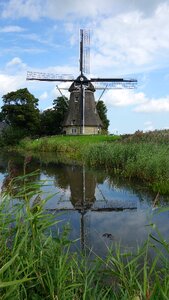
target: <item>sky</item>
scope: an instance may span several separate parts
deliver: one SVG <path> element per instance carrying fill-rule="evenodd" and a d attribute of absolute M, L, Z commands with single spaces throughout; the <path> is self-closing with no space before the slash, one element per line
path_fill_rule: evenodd
<path fill-rule="evenodd" d="M 39 107 L 41 111 L 52 106 L 52 102 L 60 95 L 55 82 L 26 81 L 27 71 L 33 71 L 60 74 L 71 74 L 76 78 L 79 74 L 79 32 L 80 28 L 90 29 L 90 73 L 87 77 L 109 77 L 114 78 L 121 77 L 125 79 L 133 78 L 138 80 L 137 89 L 111 89 L 106 91 L 101 98 L 107 106 L 107 116 L 110 121 L 109 132 L 115 134 L 133 133 L 138 130 L 147 131 L 159 129 L 169 129 L 169 0 L 87 0 L 83 1 L 75 0 L 0 0 L 0 106 L 4 105 L 1 97 L 9 92 L 28 87 L 29 92 L 39 99 Z M 96 102 L 99 98 L 101 91 L 95 93 Z M 65 95 L 70 96 L 68 90 L 61 90 Z M 60 83 L 59 87 L 65 87 L 64 83 Z"/>

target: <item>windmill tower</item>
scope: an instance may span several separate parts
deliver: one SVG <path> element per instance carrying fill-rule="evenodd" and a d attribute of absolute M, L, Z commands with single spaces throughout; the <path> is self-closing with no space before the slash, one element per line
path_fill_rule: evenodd
<path fill-rule="evenodd" d="M 75 80 L 72 76 L 64 74 L 65 75 L 58 75 L 35 72 L 27 72 L 27 80 L 49 81 L 62 82 L 71 82 L 69 89 L 70 95 L 68 111 L 63 124 L 63 132 L 68 135 L 89 134 L 96 134 L 100 133 L 103 125 L 96 108 L 96 104 L 94 94 L 97 88 L 94 84 L 100 83 L 102 86 L 98 88 L 103 90 L 103 93 L 106 89 L 115 88 L 133 88 L 138 81 L 134 79 L 112 78 L 92 78 L 88 79 L 85 73 L 89 73 L 90 55 L 90 34 L 89 30 L 80 29 L 80 74 Z"/>

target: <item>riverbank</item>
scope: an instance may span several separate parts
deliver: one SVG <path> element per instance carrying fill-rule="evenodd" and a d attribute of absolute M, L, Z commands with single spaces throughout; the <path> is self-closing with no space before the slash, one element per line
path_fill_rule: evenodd
<path fill-rule="evenodd" d="M 89 165 L 96 167 L 102 167 L 107 169 L 113 173 L 131 179 L 137 179 L 145 185 L 148 186 L 156 192 L 160 192 L 162 194 L 169 194 L 169 130 L 163 130 L 161 131 L 155 131 L 147 133 L 143 133 L 139 131 L 132 135 L 120 136 L 60 136 L 46 137 L 34 140 L 26 139 L 21 141 L 18 148 L 20 150 L 36 152 L 55 152 L 65 159 L 71 159 L 86 163 Z"/>
<path fill-rule="evenodd" d="M 21 200 L 14 203 L 9 194 L 13 190 L 9 189 L 8 194 L 2 196 L 0 204 L 0 233 L 1 239 L 0 243 L 1 247 L 0 256 L 0 299 L 15 299 L 19 300 L 26 299 L 57 299 L 61 300 L 72 299 L 78 300 L 82 299 L 86 300 L 91 299 L 116 299 L 138 300 L 149 299 L 169 299 L 169 262 L 168 258 L 169 252 L 168 243 L 163 239 L 158 231 L 151 230 L 148 239 L 142 247 L 132 252 L 117 245 L 113 250 L 110 249 L 108 255 L 103 259 L 92 253 L 92 249 L 87 249 L 87 255 L 83 252 L 71 252 L 71 245 L 76 242 L 70 242 L 67 237 L 67 228 L 61 236 L 58 231 L 58 222 L 56 216 L 45 212 L 44 207 L 45 203 L 49 198 L 42 200 L 40 194 L 30 193 L 31 185 L 31 173 L 22 178 L 23 182 L 23 187 L 22 192 L 14 196 Z M 155 257 L 153 261 L 149 256 L 149 249 L 154 249 Z M 21 177 L 13 179 L 13 185 L 18 186 L 17 180 L 21 181 Z M 36 182 L 36 189 L 41 186 L 41 182 Z M 92 254 L 93 259 L 91 262 L 89 254 Z M 154 228 L 153 223 L 149 227 Z"/>
<path fill-rule="evenodd" d="M 119 139 L 121 137 L 110 135 L 111 136 L 105 135 L 97 135 L 93 136 L 58 136 L 44 137 L 37 139 L 31 139 L 27 138 L 19 142 L 18 149 L 21 150 L 37 152 L 54 152 L 61 155 L 66 158 L 75 159 L 83 161 L 85 158 L 85 150 L 92 145 L 94 145 L 106 142 L 107 143 L 112 142 Z"/>

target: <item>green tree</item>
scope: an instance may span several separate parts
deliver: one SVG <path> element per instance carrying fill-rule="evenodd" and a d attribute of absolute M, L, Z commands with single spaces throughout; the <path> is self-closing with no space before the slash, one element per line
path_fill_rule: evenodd
<path fill-rule="evenodd" d="M 96 103 L 96 107 L 101 120 L 103 124 L 103 132 L 106 132 L 107 134 L 109 125 L 110 121 L 107 118 L 107 109 L 105 103 L 101 100 L 100 100 Z"/>
<path fill-rule="evenodd" d="M 0 112 L 0 121 L 1 123 L 4 119 L 4 117 L 2 112 Z"/>
<path fill-rule="evenodd" d="M 63 97 L 58 97 L 57 99 L 53 100 L 53 108 L 51 109 L 46 110 L 41 113 L 41 134 L 44 135 L 50 135 L 61 134 L 63 130 L 63 123 L 66 113 L 68 109 L 68 99 Z"/>
<path fill-rule="evenodd" d="M 33 134 L 38 134 L 40 126 L 40 116 L 38 106 L 38 99 L 33 96 L 28 90 L 27 88 L 23 88 L 25 89 L 20 89 L 14 92 L 11 92 L 7 94 L 2 97 L 3 99 L 4 105 L 2 106 L 2 110 L 3 118 L 7 124 L 9 124 L 12 129 L 18 131 L 23 132 L 23 135 L 28 136 L 35 135 Z"/>
<path fill-rule="evenodd" d="M 63 129 L 63 122 L 65 118 L 66 114 L 68 110 L 68 99 L 65 97 L 56 97 L 58 98 L 53 101 L 53 106 L 56 113 L 56 123 L 57 133 L 62 133 Z"/>
<path fill-rule="evenodd" d="M 55 122 L 56 118 L 56 112 L 52 109 L 46 109 L 48 110 L 44 110 L 41 114 L 40 112 L 41 127 L 40 134 L 43 135 L 55 135 L 56 133 L 56 126 Z"/>

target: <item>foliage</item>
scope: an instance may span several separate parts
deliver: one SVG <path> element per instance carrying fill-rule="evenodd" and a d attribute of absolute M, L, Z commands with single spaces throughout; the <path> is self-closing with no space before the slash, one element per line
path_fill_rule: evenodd
<path fill-rule="evenodd" d="M 16 128 L 9 126 L 1 133 L 0 140 L 2 144 L 2 146 L 7 146 L 5 145 L 12 146 L 17 145 L 21 139 L 23 139 L 27 134 L 27 130 L 23 128 L 20 128 L 16 127 Z"/>
<path fill-rule="evenodd" d="M 3 99 L 4 104 L 2 107 L 2 112 L 3 118 L 7 124 L 8 124 L 14 129 L 24 131 L 26 136 L 28 136 L 36 134 L 39 132 L 40 120 L 39 111 L 37 107 L 38 105 L 38 99 L 33 96 L 28 90 L 27 88 L 23 88 L 25 89 L 20 89 L 14 92 L 11 92 L 7 94 L 2 97 Z"/>
<path fill-rule="evenodd" d="M 96 107 L 101 120 L 103 124 L 103 132 L 106 132 L 104 133 L 108 132 L 108 129 L 110 121 L 107 118 L 107 109 L 105 103 L 101 100 L 100 100 L 96 103 Z"/>
<path fill-rule="evenodd" d="M 3 119 L 3 115 L 1 111 L 0 114 L 0 122 L 2 122 L 4 118 Z"/>
<path fill-rule="evenodd" d="M 52 135 L 56 134 L 56 111 L 55 111 L 52 109 L 49 109 L 45 110 L 41 113 L 40 114 L 41 127 L 40 131 L 40 135 Z"/>
<path fill-rule="evenodd" d="M 53 108 L 51 109 L 45 110 L 45 111 L 41 113 L 41 135 L 50 135 L 61 134 L 63 129 L 63 123 L 68 107 L 68 100 L 67 98 L 59 97 L 57 99 L 53 100 Z"/>

